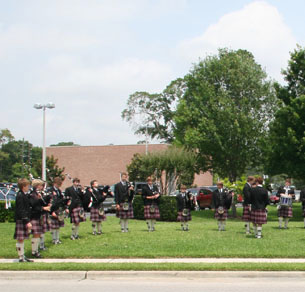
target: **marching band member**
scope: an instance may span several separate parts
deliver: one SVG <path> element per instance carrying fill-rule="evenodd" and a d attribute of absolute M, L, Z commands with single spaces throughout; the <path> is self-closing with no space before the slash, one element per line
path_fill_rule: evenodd
<path fill-rule="evenodd" d="M 215 210 L 215 214 L 214 216 L 216 220 L 217 218 L 218 224 L 218 230 L 221 231 L 225 231 L 226 219 L 227 221 L 228 215 L 228 210 L 229 210 L 231 206 L 232 198 L 231 194 L 226 190 L 224 190 L 223 186 L 223 182 L 218 182 L 217 185 L 217 189 L 213 192 L 212 199 L 213 210 Z"/>
<path fill-rule="evenodd" d="M 284 228 L 287 229 L 288 227 L 289 218 L 290 218 L 293 216 L 292 205 L 290 206 L 284 206 L 280 204 L 278 207 L 279 229 L 281 229 L 283 220 L 284 218 L 285 223 Z M 290 187 L 291 183 L 290 179 L 286 179 L 285 182 L 285 186 L 281 186 L 278 190 L 277 195 L 277 197 L 281 197 L 283 194 L 286 195 L 290 196 L 291 198 L 292 199 L 292 195 L 294 195 L 294 189 Z M 291 201 L 292 204 L 292 200 Z"/>
<path fill-rule="evenodd" d="M 82 222 L 86 221 L 85 212 L 84 213 L 83 202 L 84 194 L 81 189 L 80 186 L 80 181 L 77 177 L 72 180 L 73 185 L 70 187 L 66 188 L 65 192 L 65 196 L 66 200 L 68 200 L 69 209 L 69 213 L 71 220 L 72 225 L 72 229 L 71 240 L 74 240 L 79 239 L 79 226 L 80 222 Z"/>
<path fill-rule="evenodd" d="M 246 230 L 246 234 L 250 234 L 250 221 L 251 223 L 250 214 L 250 192 L 252 185 L 255 181 L 255 178 L 252 176 L 248 176 L 247 181 L 243 189 L 243 210 L 242 219 L 245 223 Z"/>
<path fill-rule="evenodd" d="M 50 212 L 51 212 L 51 230 L 53 242 L 53 244 L 61 244 L 62 242 L 60 241 L 59 232 L 61 227 L 64 227 L 64 212 L 68 213 L 69 211 L 66 206 L 66 201 L 60 189 L 60 188 L 62 184 L 62 179 L 59 177 L 55 177 L 53 181 L 53 186 L 49 189 L 52 194 L 52 204 Z"/>
<path fill-rule="evenodd" d="M 267 216 L 266 207 L 269 203 L 268 192 L 262 185 L 263 181 L 263 177 L 257 177 L 256 180 L 257 186 L 253 187 L 250 191 L 251 213 L 251 220 L 253 224 L 255 237 L 257 238 L 261 238 L 262 234 L 262 225 L 267 223 Z"/>
<path fill-rule="evenodd" d="M 160 194 L 157 186 L 153 185 L 152 178 L 148 176 L 147 181 L 147 185 L 144 185 L 142 189 L 142 197 L 144 201 L 144 217 L 146 220 L 147 225 L 148 229 L 149 232 L 154 231 L 155 231 L 155 227 L 156 219 L 160 218 L 159 204 L 160 198 Z"/>
<path fill-rule="evenodd" d="M 134 218 L 132 202 L 134 195 L 134 189 L 132 185 L 127 181 L 127 174 L 125 173 L 121 173 L 121 181 L 116 184 L 114 188 L 115 200 L 116 203 L 117 217 L 120 218 L 121 227 L 121 231 L 124 232 L 128 232 L 128 219 Z"/>
<path fill-rule="evenodd" d="M 102 190 L 98 189 L 98 180 L 94 180 L 89 183 L 91 187 L 87 189 L 91 198 L 91 202 L 89 205 L 91 206 L 90 211 L 90 220 L 92 221 L 93 235 L 97 235 L 95 234 L 101 235 L 102 233 L 102 221 L 106 221 L 106 217 L 105 212 L 103 207 L 103 203 L 106 198 L 107 194 L 105 194 Z M 97 230 L 96 232 L 96 228 L 97 226 Z"/>
<path fill-rule="evenodd" d="M 193 205 L 193 200 L 192 195 L 190 192 L 186 192 L 186 186 L 181 184 L 180 189 L 180 193 L 176 196 L 178 213 L 177 221 L 181 222 L 181 229 L 184 231 L 189 231 L 188 222 L 192 220 L 191 213 L 191 209 Z"/>
<path fill-rule="evenodd" d="M 302 202 L 302 214 L 304 218 L 304 229 L 305 227 L 305 187 L 300 193 L 300 202 Z"/>
<path fill-rule="evenodd" d="M 32 241 L 32 255 L 37 258 L 41 258 L 41 256 L 38 250 L 40 242 L 40 238 L 43 233 L 43 211 L 50 211 L 50 206 L 43 206 L 43 202 L 42 197 L 40 193 L 43 189 L 44 183 L 42 180 L 38 179 L 33 179 L 32 184 L 33 190 L 30 195 L 31 216 L 32 232 L 33 236 Z"/>
<path fill-rule="evenodd" d="M 30 231 L 32 227 L 30 220 L 31 213 L 30 200 L 28 194 L 30 182 L 27 179 L 23 178 L 18 181 L 18 186 L 19 190 L 16 197 L 16 204 L 15 215 L 16 225 L 15 229 L 14 238 L 17 240 L 16 247 L 19 258 L 19 262 L 33 262 L 33 260 L 27 258 L 24 254 L 24 239 L 28 239 Z"/>

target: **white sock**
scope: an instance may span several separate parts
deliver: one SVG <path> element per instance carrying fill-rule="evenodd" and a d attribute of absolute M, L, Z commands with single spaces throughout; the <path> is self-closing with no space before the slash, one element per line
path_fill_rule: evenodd
<path fill-rule="evenodd" d="M 222 230 L 224 231 L 225 230 L 226 222 L 227 221 L 222 221 Z"/>
<path fill-rule="evenodd" d="M 52 238 L 53 241 L 56 241 L 56 229 L 52 229 L 54 230 L 51 230 Z"/>
<path fill-rule="evenodd" d="M 250 233 L 250 222 L 246 222 L 246 232 L 249 233 Z"/>
<path fill-rule="evenodd" d="M 289 227 L 288 226 L 289 218 L 285 218 L 285 228 Z"/>
<path fill-rule="evenodd" d="M 40 248 L 44 248 L 45 244 L 45 236 L 46 235 L 42 234 L 40 236 Z"/>
<path fill-rule="evenodd" d="M 146 220 L 147 226 L 149 231 L 151 228 L 151 220 Z"/>
<path fill-rule="evenodd" d="M 16 248 L 18 255 L 20 259 L 23 259 L 24 255 L 24 243 L 21 243 L 17 242 L 16 244 Z"/>
<path fill-rule="evenodd" d="M 76 226 L 73 222 L 72 227 L 72 236 L 75 237 L 76 235 Z"/>
<path fill-rule="evenodd" d="M 154 225 L 155 227 L 156 220 L 153 219 L 152 222 L 152 226 L 151 224 L 152 230 L 154 230 Z"/>
<path fill-rule="evenodd" d="M 186 230 L 190 229 L 188 228 L 188 224 L 189 223 L 185 222 L 185 226 Z"/>
<path fill-rule="evenodd" d="M 283 217 L 279 217 L 279 226 L 281 229 L 282 225 Z"/>
<path fill-rule="evenodd" d="M 121 224 L 121 228 L 122 232 L 124 232 L 125 224 L 124 219 L 122 219 L 120 220 Z"/>
<path fill-rule="evenodd" d="M 59 229 L 57 229 L 56 232 L 56 241 L 59 241 Z"/>
<path fill-rule="evenodd" d="M 260 238 L 262 234 L 262 227 L 257 227 L 257 234 L 258 238 Z"/>
<path fill-rule="evenodd" d="M 100 232 L 101 234 L 102 230 L 102 223 L 100 222 L 97 223 L 97 228 L 98 232 Z"/>
<path fill-rule="evenodd" d="M 93 232 L 96 233 L 96 224 L 94 223 L 92 223 Z"/>
<path fill-rule="evenodd" d="M 218 220 L 218 229 L 220 232 L 221 228 L 221 222 L 222 221 Z"/>
<path fill-rule="evenodd" d="M 32 238 L 31 242 L 32 246 L 32 254 L 34 254 L 38 252 L 38 247 L 40 239 L 41 238 Z"/>
<path fill-rule="evenodd" d="M 253 227 L 254 231 L 254 235 L 257 236 L 257 226 L 255 224 Z"/>
<path fill-rule="evenodd" d="M 78 236 L 79 234 L 79 225 L 75 225 L 75 236 Z"/>

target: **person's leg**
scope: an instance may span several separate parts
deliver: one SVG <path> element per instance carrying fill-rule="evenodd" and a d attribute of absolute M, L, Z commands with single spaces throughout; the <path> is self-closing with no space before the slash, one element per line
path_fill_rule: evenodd
<path fill-rule="evenodd" d="M 262 236 L 262 226 L 263 225 L 259 224 L 257 226 L 257 238 L 261 238 Z"/>
<path fill-rule="evenodd" d="M 97 222 L 97 231 L 98 233 L 97 232 L 98 235 L 102 234 L 102 222 Z"/>
<path fill-rule="evenodd" d="M 281 230 L 282 227 L 283 217 L 279 217 L 279 227 Z"/>
<path fill-rule="evenodd" d="M 285 220 L 285 224 L 284 228 L 287 229 L 288 227 L 289 218 L 287 217 L 285 217 L 284 220 Z"/>
<path fill-rule="evenodd" d="M 19 260 L 20 261 L 24 261 L 24 241 L 22 240 L 18 240 L 16 243 L 16 249 L 18 254 Z"/>

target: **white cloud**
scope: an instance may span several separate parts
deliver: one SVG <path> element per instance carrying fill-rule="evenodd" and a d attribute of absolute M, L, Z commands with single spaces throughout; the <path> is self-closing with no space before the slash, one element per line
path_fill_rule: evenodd
<path fill-rule="evenodd" d="M 222 16 L 217 23 L 210 25 L 202 35 L 181 42 L 178 47 L 178 53 L 189 61 L 198 61 L 199 57 L 204 58 L 206 54 L 215 53 L 218 48 L 227 47 L 233 49 L 246 49 L 252 52 L 257 60 L 266 70 L 272 77 L 278 80 L 282 78 L 280 74 L 281 68 L 286 68 L 289 57 L 289 53 L 296 45 L 296 41 L 292 33 L 279 12 L 276 7 L 262 1 L 256 1 L 247 5 L 240 10 Z"/>

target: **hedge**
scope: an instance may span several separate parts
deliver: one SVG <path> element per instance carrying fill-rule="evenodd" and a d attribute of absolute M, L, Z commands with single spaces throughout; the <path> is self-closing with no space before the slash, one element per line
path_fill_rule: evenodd
<path fill-rule="evenodd" d="M 168 196 L 161 196 L 160 201 L 159 207 L 160 213 L 160 221 L 176 221 L 177 217 L 177 206 L 176 197 Z M 141 196 L 140 195 L 136 195 L 133 202 L 134 216 L 135 220 L 136 219 L 144 220 L 144 209 L 143 200 Z"/>
<path fill-rule="evenodd" d="M 11 222 L 15 222 L 15 201 L 11 201 L 11 208 L 7 209 L 5 209 L 5 201 L 0 201 L 0 222 L 7 222 L 5 221 Z"/>

